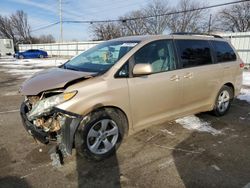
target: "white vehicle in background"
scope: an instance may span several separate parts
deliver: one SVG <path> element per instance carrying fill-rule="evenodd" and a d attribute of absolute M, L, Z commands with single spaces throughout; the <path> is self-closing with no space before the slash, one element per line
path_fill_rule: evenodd
<path fill-rule="evenodd" d="M 0 54 L 1 54 L 0 56 L 11 55 L 15 54 L 14 53 L 14 47 L 13 40 L 11 39 L 1 39 L 0 37 Z"/>

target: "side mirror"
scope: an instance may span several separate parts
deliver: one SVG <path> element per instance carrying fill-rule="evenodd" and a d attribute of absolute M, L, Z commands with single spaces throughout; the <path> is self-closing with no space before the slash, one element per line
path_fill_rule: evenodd
<path fill-rule="evenodd" d="M 149 64 L 136 64 L 133 69 L 133 75 L 139 76 L 152 74 L 153 72 L 152 66 Z"/>

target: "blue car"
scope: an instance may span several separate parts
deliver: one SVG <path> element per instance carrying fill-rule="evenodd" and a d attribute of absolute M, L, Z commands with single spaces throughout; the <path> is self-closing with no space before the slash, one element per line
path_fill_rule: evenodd
<path fill-rule="evenodd" d="M 44 58 L 48 57 L 48 55 L 46 51 L 35 49 L 29 49 L 31 50 L 27 50 L 23 52 L 19 52 L 15 53 L 14 57 L 19 59 L 30 58 Z"/>

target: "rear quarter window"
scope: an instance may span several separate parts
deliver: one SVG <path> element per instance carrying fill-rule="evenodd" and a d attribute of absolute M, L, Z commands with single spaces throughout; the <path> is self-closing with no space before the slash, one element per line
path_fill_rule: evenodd
<path fill-rule="evenodd" d="M 204 65 L 211 64 L 213 63 L 211 55 L 211 50 L 209 42 L 205 40 L 175 40 L 176 46 L 177 46 L 178 54 L 182 68 L 186 68 L 200 66 Z"/>
<path fill-rule="evenodd" d="M 236 55 L 234 51 L 230 45 L 226 42 L 222 41 L 212 41 L 212 44 L 214 48 L 217 61 L 217 62 L 222 63 L 220 62 L 225 62 L 236 61 Z"/>

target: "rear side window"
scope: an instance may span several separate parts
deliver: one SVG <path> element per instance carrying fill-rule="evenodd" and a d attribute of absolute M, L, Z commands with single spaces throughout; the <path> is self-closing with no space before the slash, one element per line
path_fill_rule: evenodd
<path fill-rule="evenodd" d="M 178 51 L 178 55 L 180 59 L 180 62 L 183 68 L 186 68 L 198 66 L 210 64 L 212 64 L 211 51 L 208 41 L 202 40 L 176 40 L 176 43 Z"/>
<path fill-rule="evenodd" d="M 217 62 L 224 62 L 235 61 L 236 59 L 236 55 L 234 51 L 228 43 L 223 41 L 212 41 L 213 47 L 214 47 L 217 60 Z"/>

